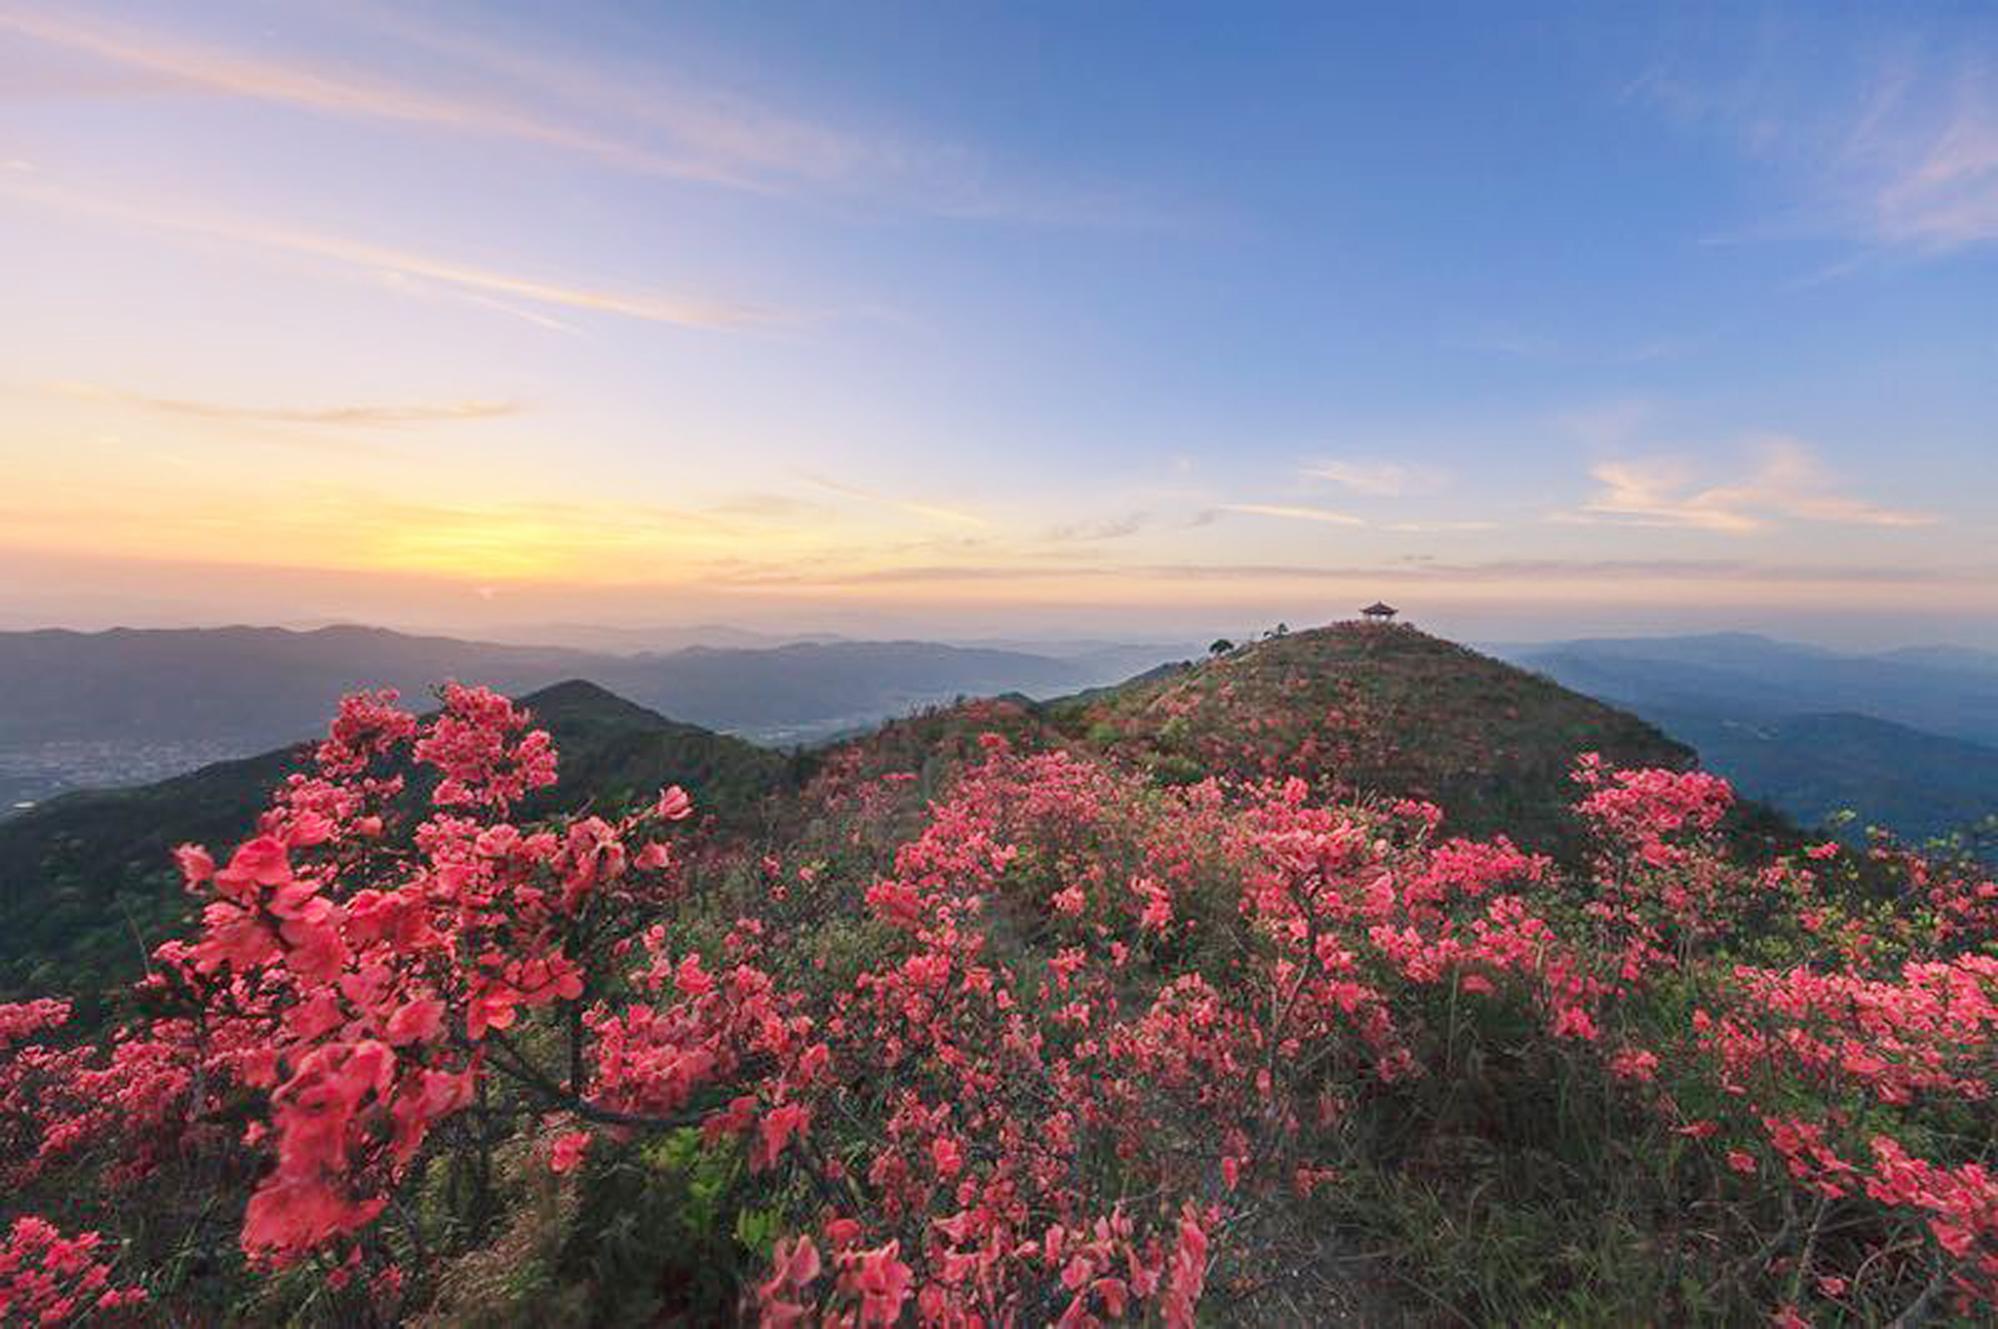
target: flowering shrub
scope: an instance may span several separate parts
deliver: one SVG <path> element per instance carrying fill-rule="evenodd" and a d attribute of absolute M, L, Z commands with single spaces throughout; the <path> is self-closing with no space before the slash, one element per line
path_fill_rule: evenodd
<path fill-rule="evenodd" d="M 1277 1255 L 1301 1231 L 1444 1232 L 1416 1215 L 1421 1194 L 1461 1194 L 1468 1214 L 1553 1213 L 1564 1172 L 1599 1211 L 1612 1191 L 1657 1228 L 1624 1255 L 1671 1271 L 1642 1292 L 1570 1267 L 1572 1233 L 1535 1273 L 1542 1297 L 1658 1297 L 1638 1315 L 1881 1319 L 1943 1305 L 1998 1306 L 1998 1178 L 1988 1171 L 1998 989 L 1991 883 L 1962 866 L 1813 846 L 1766 864 L 1742 864 L 1724 840 L 1732 791 L 1701 773 L 1577 763 L 1575 816 L 1592 849 L 1577 869 L 1499 837 L 1464 838 L 1425 800 L 1340 798 L 1279 771 L 1162 780 L 1152 758 L 1070 741 L 1003 703 L 961 713 L 969 728 L 845 750 L 785 810 L 771 839 L 688 848 L 696 801 L 684 791 L 533 823 L 517 810 L 560 771 L 554 743 L 506 698 L 453 685 L 428 721 L 379 694 L 347 699 L 308 773 L 283 784 L 251 836 L 223 855 L 187 845 L 177 863 L 203 910 L 197 933 L 158 948 L 133 1020 L 100 1044 L 67 1035 L 62 1001 L 0 1007 L 0 1159 L 24 1198 L 95 1195 L 100 1228 L 190 1186 L 239 1217 L 244 1287 L 310 1285 L 348 1316 L 407 1314 L 516 1234 L 498 1216 L 567 1225 L 548 1278 L 582 1280 L 631 1234 L 590 1199 L 637 1188 L 675 1196 L 684 1232 L 738 1253 L 732 1307 L 767 1324 L 1194 1323 L 1201 1305 L 1310 1318 L 1308 1267 L 1325 1252 Z M 24 1316 L 126 1308 L 90 1235 L 69 1243 L 32 1215 L 17 1220 L 0 1290 Z M 647 1313 L 686 1311 L 693 1291 L 660 1284 Z M 1507 1316 L 1451 1286 L 1429 1293 L 1473 1315 Z M 148 1273 L 156 1301 L 183 1295 L 164 1264 Z"/>
<path fill-rule="evenodd" d="M 422 725 L 384 694 L 349 697 L 316 755 L 316 773 L 288 780 L 251 837 L 220 861 L 195 845 L 176 853 L 188 889 L 207 901 L 196 938 L 159 947 L 145 994 L 172 1012 L 115 1038 L 105 1050 L 23 1042 L 60 1024 L 67 1009 L 45 1001 L 0 1011 L 0 1034 L 13 1046 L 0 1079 L 17 1172 L 27 1178 L 53 1159 L 93 1151 L 108 1153 L 102 1184 L 134 1183 L 164 1163 L 221 1144 L 266 1160 L 243 1209 L 242 1246 L 254 1260 L 274 1266 L 345 1251 L 343 1270 L 362 1257 L 370 1228 L 405 1187 L 437 1128 L 505 1082 L 530 1105 L 618 1127 L 676 1124 L 681 1103 L 643 1092 L 654 1073 L 645 1059 L 622 1055 L 609 1031 L 643 1029 L 656 1057 L 657 1030 L 676 1014 L 581 1012 L 595 954 L 607 955 L 634 908 L 670 897 L 677 865 L 662 832 L 691 811 L 684 791 L 667 789 L 655 805 L 613 821 L 586 815 L 559 826 L 519 827 L 508 816 L 517 800 L 555 781 L 556 755 L 546 734 L 503 697 L 451 685 L 438 718 Z M 734 1020 L 677 1027 L 685 1084 L 702 1086 L 730 1067 L 731 1038 L 761 1045 L 769 984 L 742 965 L 729 978 Z M 568 1070 L 546 1068 L 508 1038 L 527 1014 L 569 1008 Z M 260 1105 L 237 1140 L 218 1139 L 211 1123 L 244 1096 Z M 393 827 L 408 818 L 411 772 L 429 773 L 428 814 L 398 837 Z M 752 1125 L 760 1114 L 737 1101 L 731 1118 Z M 586 1058 L 586 1031 L 599 1033 L 598 1056 Z"/>
<path fill-rule="evenodd" d="M 0 1324 L 67 1325 L 89 1318 L 110 1319 L 146 1301 L 143 1289 L 114 1287 L 109 1267 L 101 1259 L 103 1240 L 97 1232 L 84 1232 L 70 1238 L 39 1217 L 25 1216 L 15 1219 L 0 1250 Z"/>

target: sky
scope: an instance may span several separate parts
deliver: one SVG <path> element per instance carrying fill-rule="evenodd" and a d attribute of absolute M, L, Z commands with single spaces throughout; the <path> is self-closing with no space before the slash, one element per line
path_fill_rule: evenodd
<path fill-rule="evenodd" d="M 0 3 L 0 627 L 364 621 L 471 633 L 527 624 L 697 624 L 922 635 L 1199 633 L 1332 620 L 1383 596 L 1426 625 L 1482 640 L 1743 627 L 1841 645 L 1998 641 L 1998 16 L 1992 5 L 1440 5 L 393 3 L 388 0 Z"/>

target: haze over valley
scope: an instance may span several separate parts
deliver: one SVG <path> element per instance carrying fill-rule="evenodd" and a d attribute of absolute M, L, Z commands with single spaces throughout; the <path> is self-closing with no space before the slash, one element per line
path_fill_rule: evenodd
<path fill-rule="evenodd" d="M 955 698 L 1013 692 L 1044 697 L 1114 682 L 1169 658 L 1184 658 L 1198 648 L 1095 642 L 963 646 L 924 642 L 805 641 L 763 646 L 688 646 L 665 652 L 618 653 L 420 637 L 360 627 L 331 627 L 305 632 L 268 628 L 0 633 L 0 806 L 36 801 L 70 788 L 140 783 L 310 736 L 342 694 L 360 688 L 395 688 L 418 705 L 445 679 L 456 678 L 525 693 L 570 678 L 585 679 L 682 720 L 778 747 L 812 743 Z"/>

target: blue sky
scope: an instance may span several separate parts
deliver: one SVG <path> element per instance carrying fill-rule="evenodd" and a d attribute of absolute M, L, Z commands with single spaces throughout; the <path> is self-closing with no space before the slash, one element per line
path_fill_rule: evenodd
<path fill-rule="evenodd" d="M 973 632 L 1190 630 L 1330 617 L 1382 594 L 1446 629 L 1485 637 L 1754 625 L 1827 640 L 1998 639 L 1998 11 L 1986 6 L 1035 6 L 0 4 L 1 459 L 8 469 L 0 616 L 10 623 L 355 618 L 458 629 L 551 618 Z"/>

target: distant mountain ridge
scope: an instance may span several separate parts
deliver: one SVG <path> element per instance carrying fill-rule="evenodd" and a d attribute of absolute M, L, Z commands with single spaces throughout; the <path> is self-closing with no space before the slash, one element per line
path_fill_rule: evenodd
<path fill-rule="evenodd" d="M 0 633 L 0 744 L 86 738 L 149 740 L 221 737 L 270 743 L 311 733 L 313 711 L 324 713 L 325 701 L 372 678 L 382 685 L 426 688 L 442 677 L 482 677 L 502 687 L 529 688 L 576 676 L 592 658 L 588 653 L 407 635 L 377 628 L 338 625 L 309 631 L 236 626 L 210 629 L 112 629 L 90 633 L 59 629 Z"/>
<path fill-rule="evenodd" d="M 1591 639 L 1493 648 L 1505 657 L 1574 689 L 1630 709 L 1699 749 L 1709 766 L 1808 825 L 1844 809 L 1913 841 L 1946 834 L 1998 812 L 1998 654 L 1962 647 L 1913 647 L 1868 655 L 1847 654 L 1743 633 L 1656 638 Z"/>
<path fill-rule="evenodd" d="M 481 682 L 516 695 L 578 677 L 691 723 L 780 745 L 817 741 L 958 696 L 1014 691 L 1049 697 L 1132 673 L 1128 657 L 1105 651 L 1068 660 L 1003 649 L 920 642 L 818 641 L 757 648 L 695 647 L 669 652 L 610 653 L 420 636 L 371 627 L 334 626 L 306 631 L 256 627 L 172 630 L 0 632 L 0 806 L 55 790 L 144 781 L 227 754 L 253 752 L 314 733 L 341 694 L 359 687 L 394 687 L 416 705 L 444 678 Z M 176 744 L 190 754 L 176 764 Z"/>
<path fill-rule="evenodd" d="M 1772 717 L 1808 713 L 1858 713 L 1968 741 L 1998 745 L 1998 656 L 1964 647 L 1914 647 L 1876 655 L 1846 654 L 1743 632 L 1654 638 L 1601 638 L 1493 648 L 1503 657 L 1542 671 L 1573 687 L 1586 677 L 1588 692 L 1622 704 L 1648 705 L 1665 696 L 1719 700 Z"/>

